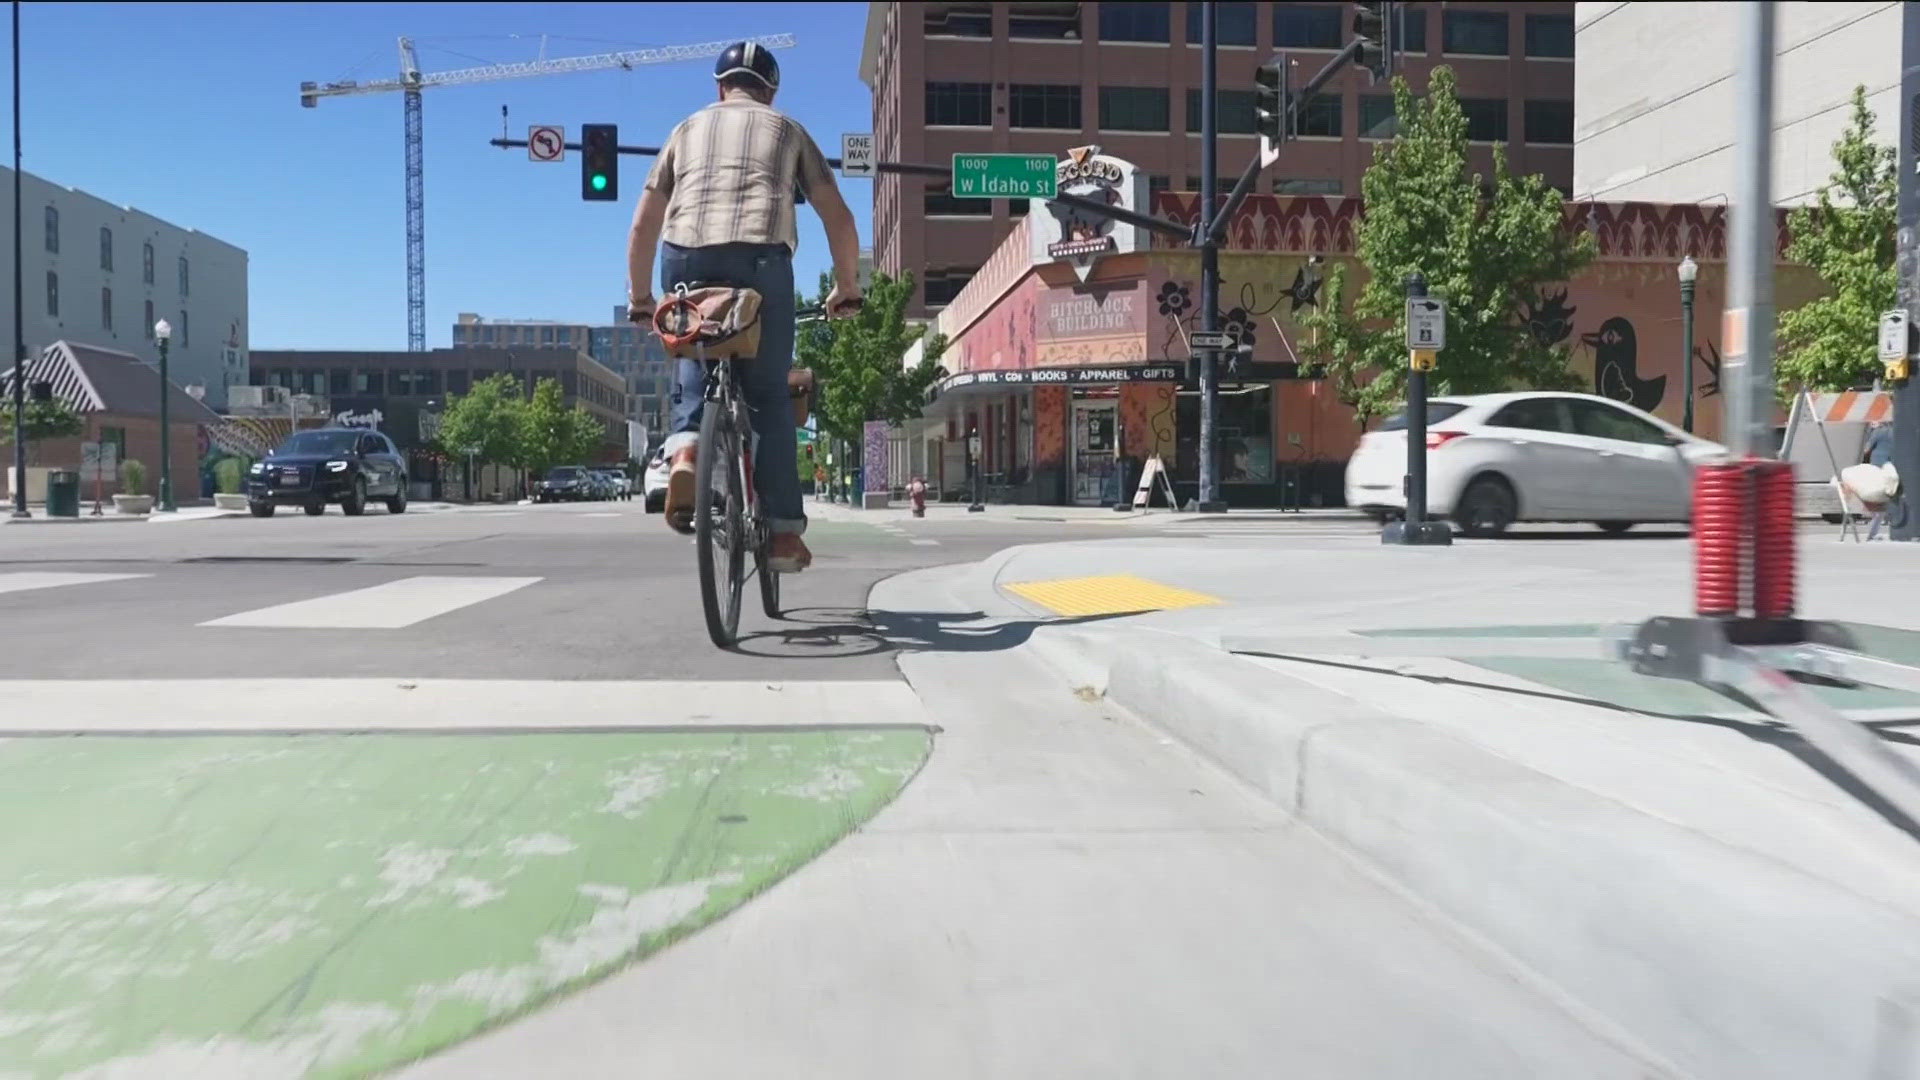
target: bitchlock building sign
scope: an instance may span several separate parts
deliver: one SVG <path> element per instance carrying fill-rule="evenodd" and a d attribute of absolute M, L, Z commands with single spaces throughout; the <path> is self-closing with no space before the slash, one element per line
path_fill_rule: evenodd
<path fill-rule="evenodd" d="M 1083 283 L 1100 257 L 1137 251 L 1146 246 L 1142 229 L 1089 211 L 1034 199 L 1030 210 L 1034 262 L 1069 262 Z M 1143 211 L 1148 195 L 1146 177 L 1131 163 L 1102 154 L 1098 145 L 1073 148 L 1055 167 L 1058 191 L 1128 210 Z"/>

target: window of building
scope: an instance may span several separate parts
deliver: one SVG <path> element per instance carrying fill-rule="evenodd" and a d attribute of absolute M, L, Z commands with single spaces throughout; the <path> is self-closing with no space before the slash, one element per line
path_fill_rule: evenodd
<path fill-rule="evenodd" d="M 1343 181 L 1337 178 L 1283 178 L 1272 181 L 1272 191 L 1274 195 L 1293 196 L 1338 196 L 1344 194 Z"/>
<path fill-rule="evenodd" d="M 1327 5 L 1288 3 L 1274 4 L 1274 44 L 1276 48 L 1339 49 L 1343 47 L 1342 22 L 1343 5 Z"/>
<path fill-rule="evenodd" d="M 177 259 L 178 287 L 179 295 L 184 298 L 190 294 L 189 260 L 183 255 Z"/>
<path fill-rule="evenodd" d="M 1505 141 L 1508 137 L 1507 102 L 1503 99 L 1460 98 L 1459 103 L 1467 121 L 1467 133 L 1470 141 L 1481 142 Z"/>
<path fill-rule="evenodd" d="M 1230 193 L 1237 182 L 1237 177 L 1217 175 L 1215 184 L 1216 196 L 1224 196 Z M 1204 185 L 1201 177 L 1196 175 L 1190 175 L 1186 178 L 1186 190 L 1196 193 L 1204 192 Z"/>
<path fill-rule="evenodd" d="M 957 198 L 952 195 L 949 185 L 929 183 L 923 195 L 923 209 L 926 217 L 972 217 L 991 216 L 994 204 L 990 199 Z"/>
<path fill-rule="evenodd" d="M 59 317 L 59 280 L 56 272 L 49 270 L 46 274 L 46 301 L 48 317 L 55 318 Z"/>
<path fill-rule="evenodd" d="M 928 272 L 924 285 L 925 304 L 929 307 L 945 306 L 953 301 L 977 272 L 977 268 L 959 268 Z"/>
<path fill-rule="evenodd" d="M 1571 16 L 1562 14 L 1527 14 L 1525 18 L 1525 44 L 1527 58 L 1559 58 L 1570 59 L 1574 57 L 1575 39 L 1573 20 Z"/>
<path fill-rule="evenodd" d="M 143 337 L 147 340 L 153 340 L 154 326 L 156 321 L 153 301 L 149 299 L 144 302 Z"/>
<path fill-rule="evenodd" d="M 363 381 L 362 391 L 373 396 L 383 396 L 386 392 L 386 382 L 384 370 L 370 370 L 361 373 Z"/>
<path fill-rule="evenodd" d="M 1255 46 L 1256 40 L 1257 4 L 1248 2 L 1219 2 L 1212 5 L 1216 13 L 1216 42 L 1223 46 Z M 1186 42 L 1195 45 L 1202 43 L 1203 33 L 1202 14 L 1207 5 L 1195 0 L 1189 0 L 1186 6 Z"/>
<path fill-rule="evenodd" d="M 1081 87 L 1076 85 L 1040 84 L 1010 84 L 1008 90 L 1009 123 L 1014 128 L 1072 130 L 1082 129 Z"/>
<path fill-rule="evenodd" d="M 109 272 L 113 271 L 113 236 L 110 227 L 102 226 L 99 231 L 100 243 L 100 268 L 104 271 Z"/>
<path fill-rule="evenodd" d="M 153 245 L 149 242 L 143 242 L 143 249 L 142 276 L 144 285 L 152 285 L 155 281 L 155 255 Z"/>
<path fill-rule="evenodd" d="M 542 345 L 550 345 L 555 343 L 555 328 L 551 326 L 545 326 L 540 328 L 541 334 L 540 340 Z"/>
<path fill-rule="evenodd" d="M 340 368 L 330 370 L 328 374 L 328 394 L 333 395 L 345 395 L 350 393 L 353 380 L 353 373 L 348 369 Z"/>
<path fill-rule="evenodd" d="M 926 13 L 923 24 L 923 34 L 928 37 L 951 37 L 990 38 L 992 31 L 990 6 L 985 4 L 972 5 L 955 5 L 930 10 Z"/>
<path fill-rule="evenodd" d="M 1078 4 L 1028 5 L 1009 5 L 1009 37 L 1024 40 L 1055 41 L 1078 41 L 1081 36 L 1081 16 Z"/>
<path fill-rule="evenodd" d="M 1166 175 L 1149 175 L 1149 197 L 1150 201 L 1160 193 L 1170 189 L 1170 177 Z"/>
<path fill-rule="evenodd" d="M 1525 141 L 1530 144 L 1571 145 L 1574 140 L 1574 107 L 1571 101 L 1542 101 L 1528 100 L 1524 105 Z"/>
<path fill-rule="evenodd" d="M 175 327 L 175 334 L 178 340 L 178 347 L 185 350 L 189 345 L 189 324 L 188 313 L 184 310 L 180 310 L 177 328 Z"/>
<path fill-rule="evenodd" d="M 435 369 L 421 369 L 416 372 L 414 389 L 416 394 L 426 395 L 439 393 L 441 388 L 440 383 L 440 373 Z"/>
<path fill-rule="evenodd" d="M 496 328 L 491 325 L 485 325 L 480 328 L 480 340 L 485 344 L 491 345 L 495 343 L 496 333 Z"/>
<path fill-rule="evenodd" d="M 1483 56 L 1509 56 L 1509 17 L 1505 11 L 1445 10 L 1442 14 L 1443 38 L 1443 52 L 1449 54 Z"/>
<path fill-rule="evenodd" d="M 1256 132 L 1255 95 L 1253 91 L 1231 90 L 1217 90 L 1217 127 L 1220 134 L 1252 134 Z M 1202 131 L 1202 97 L 1200 89 L 1189 88 L 1186 92 L 1186 131 L 1197 134 Z"/>
<path fill-rule="evenodd" d="M 1166 132 L 1170 130 L 1168 91 L 1164 88 L 1126 87 L 1100 87 L 1100 129 L 1113 131 Z"/>
<path fill-rule="evenodd" d="M 1359 114 L 1360 136 L 1367 139 L 1391 139 L 1397 135 L 1397 119 L 1393 97 L 1389 95 L 1362 95 L 1359 100 Z"/>
<path fill-rule="evenodd" d="M 931 82 L 925 83 L 925 122 L 927 126 L 991 126 L 993 122 L 992 111 L 992 89 L 989 83 L 959 82 Z"/>
<path fill-rule="evenodd" d="M 1425 54 L 1428 50 L 1428 13 L 1425 5 L 1402 3 L 1396 9 L 1395 33 L 1397 50 L 1408 54 Z"/>
<path fill-rule="evenodd" d="M 410 396 L 413 392 L 413 372 L 407 368 L 393 371 L 391 380 L 392 392 L 395 396 Z"/>
<path fill-rule="evenodd" d="M 470 389 L 469 372 L 463 369 L 456 369 L 445 372 L 445 390 L 450 395 L 463 395 L 468 393 Z"/>
<path fill-rule="evenodd" d="M 1340 138 L 1343 128 L 1342 119 L 1343 101 L 1339 96 L 1318 95 L 1306 102 L 1305 107 L 1296 113 L 1296 135 L 1303 137 L 1315 136 Z"/>
<path fill-rule="evenodd" d="M 113 330 L 112 305 L 112 292 L 110 287 L 101 287 L 101 325 L 103 330 L 109 331 Z"/>
<path fill-rule="evenodd" d="M 1167 43 L 1170 39 L 1170 8 L 1168 3 L 1136 0 L 1136 2 L 1118 3 L 1108 2 L 1100 4 L 1098 10 L 1098 38 L 1103 42 Z"/>

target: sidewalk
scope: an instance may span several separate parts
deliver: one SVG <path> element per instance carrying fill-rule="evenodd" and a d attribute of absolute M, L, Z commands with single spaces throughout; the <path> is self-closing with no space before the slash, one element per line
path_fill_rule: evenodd
<path fill-rule="evenodd" d="M 1694 685 L 1644 678 L 1600 657 L 1600 627 L 1689 611 L 1689 543 L 1668 539 L 1518 539 L 1434 549 L 1383 548 L 1371 535 L 1286 542 L 1143 538 L 1013 548 L 972 568 L 954 599 L 962 608 L 1061 620 L 1035 631 L 1032 644 L 1070 685 L 1099 694 L 1187 742 L 1686 1071 L 1707 1077 L 1875 1076 L 1888 1060 L 1920 1061 L 1920 840 L 1879 813 L 1834 767 L 1784 728 Z M 1915 551 L 1896 545 L 1839 545 L 1818 533 L 1802 542 L 1802 611 L 1869 626 L 1874 652 L 1920 662 Z M 1594 659 L 1365 657 L 1368 635 L 1412 629 L 1456 639 L 1522 635 L 1592 640 Z M 1903 693 L 1822 691 L 1876 725 L 1901 752 L 1919 756 L 1920 701 Z M 1289 658 L 1228 653 L 1221 642 L 1261 635 L 1288 640 Z M 1299 656 L 1301 639 L 1325 644 Z"/>
<path fill-rule="evenodd" d="M 989 504 L 981 512 L 970 512 L 965 502 L 928 503 L 926 519 L 943 523 L 999 525 L 1009 522 L 1037 522 L 1155 528 L 1201 528 L 1256 521 L 1266 523 L 1341 520 L 1361 521 L 1359 513 L 1344 509 L 1310 509 L 1284 512 L 1271 509 L 1253 509 L 1220 514 L 1178 512 L 1159 507 L 1143 511 L 1117 511 L 1107 507 Z M 808 516 L 830 521 L 880 522 L 911 518 L 911 505 L 902 499 L 883 509 L 865 509 L 840 503 L 829 503 L 809 497 L 805 505 Z"/>

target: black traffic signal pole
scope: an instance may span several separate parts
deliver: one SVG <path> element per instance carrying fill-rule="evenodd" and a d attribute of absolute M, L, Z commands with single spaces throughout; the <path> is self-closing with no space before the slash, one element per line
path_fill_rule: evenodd
<path fill-rule="evenodd" d="M 1920 117 L 1920 5 L 1902 4 L 1901 87 L 1897 236 L 1898 307 L 1908 312 L 1910 324 L 1920 324 L 1920 176 L 1915 175 L 1920 166 Z M 1913 489 L 1920 484 L 1920 381 L 1911 376 L 1893 384 L 1893 446 L 1891 460 L 1903 480 L 1897 506 L 1890 507 L 1892 540 L 1920 541 L 1920 492 Z"/>

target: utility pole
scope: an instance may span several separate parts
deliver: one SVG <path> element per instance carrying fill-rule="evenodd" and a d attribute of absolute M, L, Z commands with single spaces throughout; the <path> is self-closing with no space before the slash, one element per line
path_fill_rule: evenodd
<path fill-rule="evenodd" d="M 13 415 L 11 436 L 14 450 L 13 491 L 14 495 L 12 517 L 22 519 L 29 518 L 26 490 L 25 403 L 26 362 L 23 315 L 22 166 L 20 43 L 20 1 L 12 3 L 13 177 L 13 319 L 15 368 L 13 373 L 12 394 Z"/>
<path fill-rule="evenodd" d="M 1209 1 L 1202 4 L 1202 70 L 1201 105 L 1202 139 L 1200 236 L 1202 329 L 1210 334 L 1219 331 L 1219 242 L 1210 226 L 1220 209 L 1217 191 L 1217 5 Z M 1216 440 L 1218 353 L 1212 349 L 1201 350 L 1199 366 L 1200 397 L 1197 511 L 1204 513 L 1226 512 L 1227 506 L 1219 496 Z"/>
<path fill-rule="evenodd" d="M 1909 326 L 1920 325 L 1920 175 L 1920 135 L 1913 126 L 1920 121 L 1916 99 L 1920 94 L 1920 5 L 1902 3 L 1900 122 L 1895 134 L 1898 141 L 1898 207 L 1897 262 L 1899 278 L 1897 307 L 1907 312 Z M 1892 386 L 1894 432 L 1892 462 L 1903 480 L 1898 506 L 1892 508 L 1892 540 L 1920 541 L 1920 495 L 1910 490 L 1920 479 L 1920 382 L 1910 376 Z"/>
<path fill-rule="evenodd" d="M 1723 333 L 1726 416 L 1723 438 L 1735 458 L 1776 456 L 1772 436 L 1775 407 L 1772 358 L 1774 324 L 1772 265 L 1776 255 L 1776 219 L 1771 194 L 1771 129 L 1774 95 L 1775 3 L 1766 0 L 1749 5 L 1736 55 L 1735 99 L 1738 103 L 1735 146 L 1737 169 L 1730 217 L 1728 298 Z"/>

